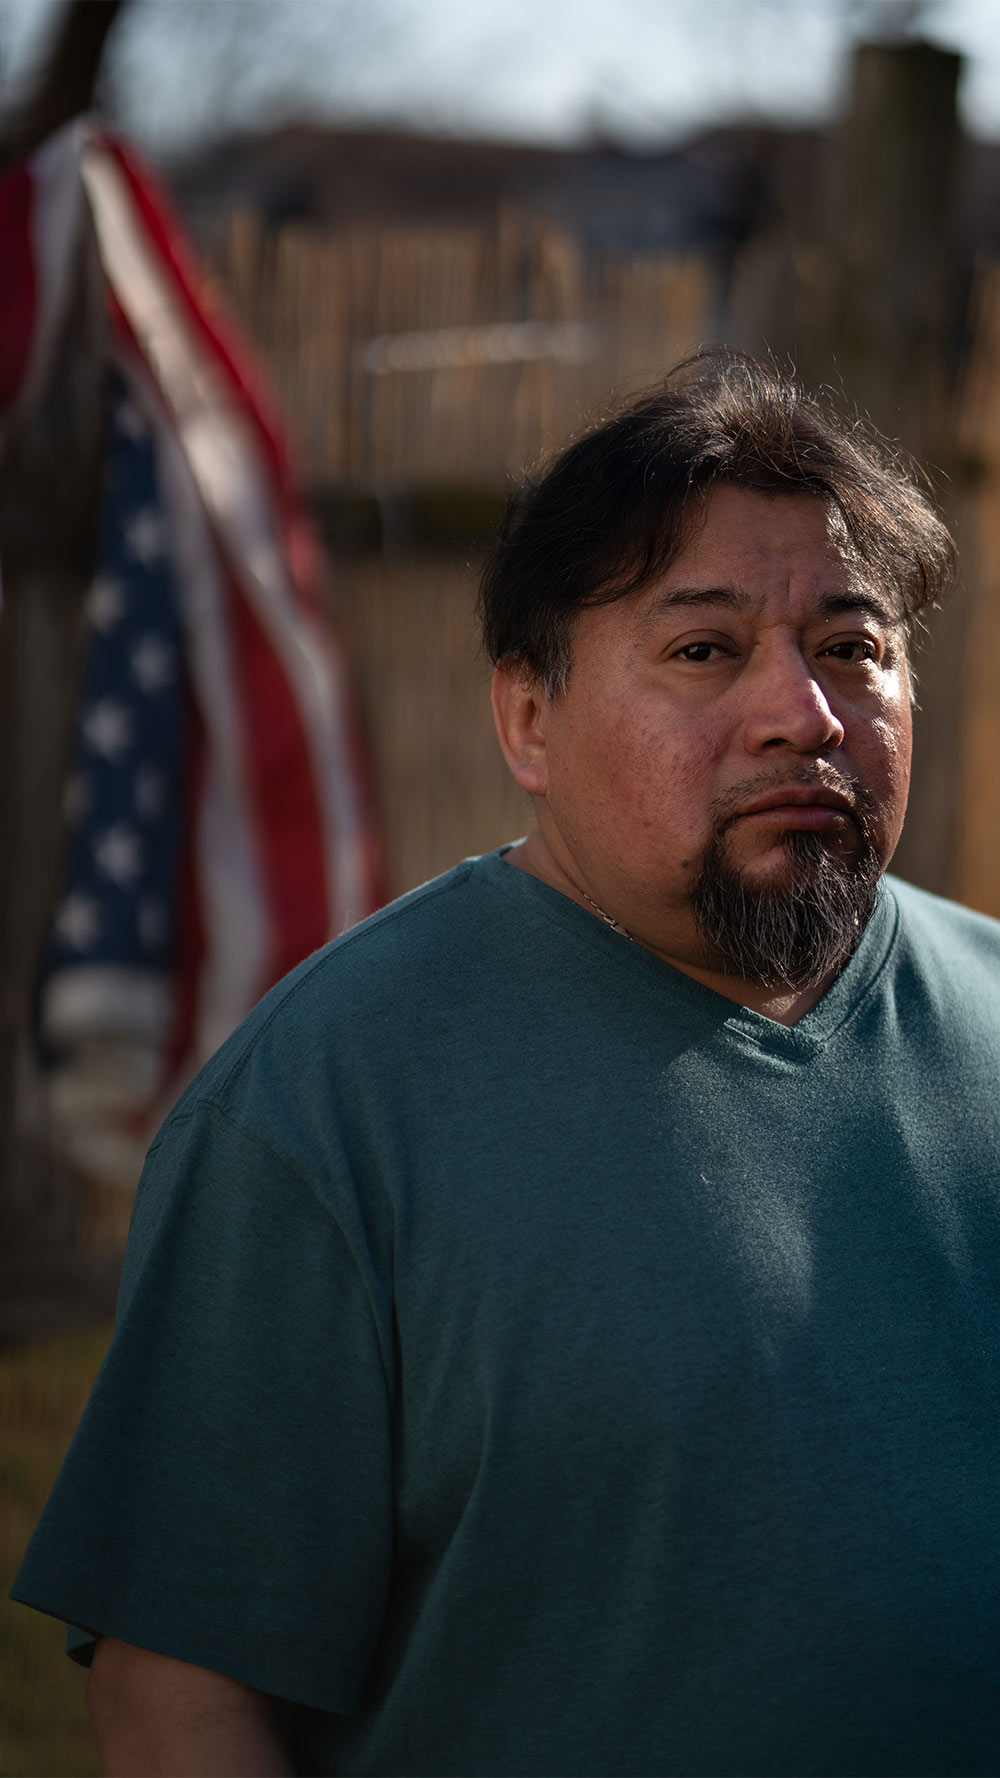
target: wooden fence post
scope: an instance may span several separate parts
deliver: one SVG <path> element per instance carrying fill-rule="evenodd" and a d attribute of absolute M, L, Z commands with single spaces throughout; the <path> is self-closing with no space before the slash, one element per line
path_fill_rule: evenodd
<path fill-rule="evenodd" d="M 926 43 L 862 45 L 855 56 L 850 105 L 832 144 L 830 207 L 830 306 L 817 367 L 889 436 L 936 471 L 948 518 L 960 530 L 962 513 L 953 477 L 956 465 L 948 384 L 960 293 L 955 218 L 955 185 L 960 139 L 956 102 L 960 57 Z M 909 815 L 894 865 L 901 873 L 931 890 L 947 891 L 955 842 L 956 778 L 959 768 L 962 664 L 966 610 L 961 598 L 929 618 L 929 639 L 917 652 L 918 698 Z"/>
<path fill-rule="evenodd" d="M 953 324 L 956 281 L 955 178 L 959 140 L 956 101 L 960 56 L 924 43 L 901 45 L 863 44 L 856 52 L 849 108 L 831 143 L 830 228 L 835 257 L 827 345 L 837 378 L 880 429 L 920 457 L 933 442 L 934 410 L 944 375 L 949 332 Z"/>
<path fill-rule="evenodd" d="M 95 242 L 85 234 L 78 244 L 71 299 L 41 385 L 5 448 L 0 486 L 0 560 L 3 600 L 0 610 L 0 1339 L 98 1311 L 107 1312 L 112 1296 L 114 1265 L 109 1256 L 89 1253 L 78 1241 L 79 1183 L 46 1149 L 39 1128 L 27 1128 L 21 1101 L 31 1048 L 33 1001 L 59 882 L 64 826 L 62 807 L 84 637 L 84 594 L 92 573 L 94 525 L 98 498 L 103 401 L 105 301 Z M 38 85 L 15 114 L 0 119 L 0 169 L 22 160 L 90 104 L 104 42 L 124 0 L 74 0 L 63 8 Z"/>

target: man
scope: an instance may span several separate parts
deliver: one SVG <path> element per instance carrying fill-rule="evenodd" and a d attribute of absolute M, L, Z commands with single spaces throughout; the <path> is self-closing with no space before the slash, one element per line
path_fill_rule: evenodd
<path fill-rule="evenodd" d="M 538 822 L 530 836 L 408 895 L 301 967 L 264 1001 L 183 1098 L 153 1148 L 139 1194 L 112 1350 L 18 1582 L 17 1596 L 69 1620 L 93 1658 L 91 1709 L 108 1773 L 624 1774 L 987 1773 L 1000 1768 L 997 1368 L 1000 928 L 882 876 L 903 823 L 910 745 L 909 625 L 951 574 L 951 542 L 919 492 L 881 447 L 839 427 L 785 379 L 746 360 L 708 354 L 576 445 L 516 501 L 483 583 L 499 742 Z"/>

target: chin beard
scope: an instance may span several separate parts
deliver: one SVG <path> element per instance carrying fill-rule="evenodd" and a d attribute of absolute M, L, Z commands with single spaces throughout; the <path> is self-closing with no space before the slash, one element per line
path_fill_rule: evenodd
<path fill-rule="evenodd" d="M 821 834 L 792 830 L 783 837 L 787 868 L 778 883 L 755 885 L 727 857 L 725 826 L 720 829 L 706 851 L 692 893 L 695 918 L 715 964 L 722 971 L 770 988 L 786 987 L 798 991 L 813 989 L 841 970 L 855 950 L 875 904 L 882 870 L 865 810 L 854 809 L 860 843 L 850 857 L 830 848 Z"/>

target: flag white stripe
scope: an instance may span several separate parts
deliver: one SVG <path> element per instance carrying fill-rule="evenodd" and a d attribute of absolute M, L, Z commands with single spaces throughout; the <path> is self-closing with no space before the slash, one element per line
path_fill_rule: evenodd
<path fill-rule="evenodd" d="M 254 838 L 255 831 L 245 771 L 239 696 L 229 647 L 223 588 L 207 520 L 183 453 L 156 402 L 142 389 L 133 371 L 130 380 L 153 430 L 165 501 L 172 518 L 171 552 L 175 563 L 178 599 L 187 640 L 189 672 L 206 734 L 206 778 L 195 834 L 195 866 L 205 932 L 205 960 L 199 976 L 195 1034 L 196 1062 L 206 1059 L 248 1011 L 261 991 L 269 954 L 267 905 Z"/>
<path fill-rule="evenodd" d="M 130 1037 L 150 1047 L 165 1040 L 171 1015 L 169 984 L 160 973 L 104 962 L 91 966 L 78 966 L 53 972 L 44 985 L 42 1004 L 42 1022 L 47 1038 L 54 1044 L 70 1047 L 79 1042 L 102 1038 L 121 1039 Z"/>

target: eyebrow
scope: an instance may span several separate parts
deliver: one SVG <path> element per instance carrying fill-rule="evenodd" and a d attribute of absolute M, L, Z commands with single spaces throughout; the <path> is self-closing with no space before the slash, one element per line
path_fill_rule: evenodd
<path fill-rule="evenodd" d="M 724 586 L 720 587 L 680 587 L 654 594 L 643 612 L 643 622 L 649 624 L 674 609 L 722 606 L 741 614 L 752 613 L 760 602 L 739 587 Z M 817 602 L 815 610 L 819 617 L 832 617 L 854 613 L 870 616 L 881 623 L 894 627 L 903 623 L 902 614 L 895 610 L 888 600 L 869 590 L 826 595 Z"/>

